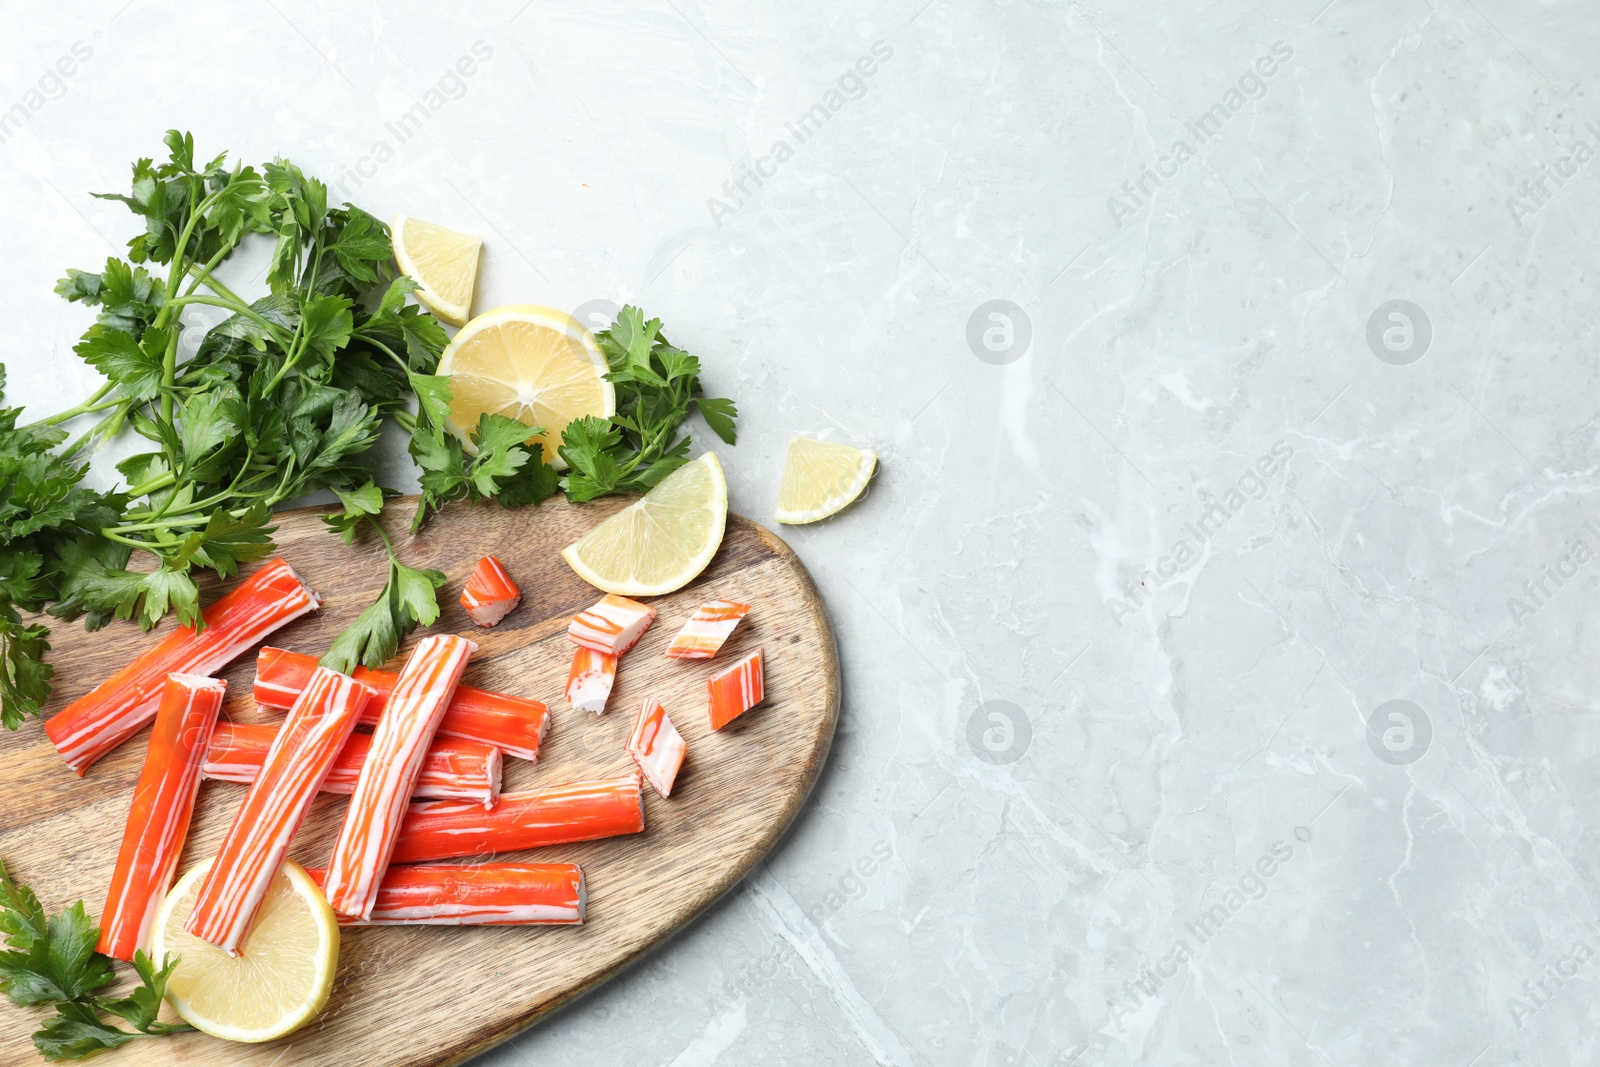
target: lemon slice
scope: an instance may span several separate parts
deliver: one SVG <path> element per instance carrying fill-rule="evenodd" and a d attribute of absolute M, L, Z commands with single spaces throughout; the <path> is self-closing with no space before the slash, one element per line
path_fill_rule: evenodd
<path fill-rule="evenodd" d="M 486 412 L 510 417 L 547 431 L 543 441 L 546 462 L 555 462 L 562 433 L 571 420 L 590 415 L 608 418 L 615 413 L 614 385 L 605 379 L 610 367 L 590 332 L 568 313 L 533 305 L 510 305 L 484 313 L 469 321 L 443 353 L 436 372 L 450 377 L 452 397 L 448 427 L 475 453 L 469 434 L 476 428 L 480 415 Z"/>
<path fill-rule="evenodd" d="M 282 1037 L 309 1022 L 324 1006 L 332 990 L 340 938 L 336 918 L 321 891 L 298 864 L 287 860 L 271 885 L 239 957 L 183 931 L 202 880 L 213 861 L 208 860 L 187 872 L 166 898 L 157 916 L 152 937 L 152 957 L 159 962 L 169 953 L 182 957 L 168 984 L 166 998 L 185 1021 L 211 1036 L 238 1042 L 262 1042 Z"/>
<path fill-rule="evenodd" d="M 663 595 L 681 588 L 701 573 L 713 557 L 723 537 L 727 511 L 727 487 L 717 455 L 709 452 L 677 469 L 635 503 L 607 519 L 588 534 L 563 550 L 563 557 L 582 578 L 603 591 L 629 596 Z"/>
<path fill-rule="evenodd" d="M 837 513 L 857 498 L 865 489 L 875 469 L 877 456 L 875 451 L 858 449 L 837 443 L 796 436 L 790 442 L 781 479 L 776 517 L 778 523 L 801 524 L 817 521 Z"/>
<path fill-rule="evenodd" d="M 458 326 L 466 322 L 470 312 L 482 239 L 476 236 L 460 233 L 397 213 L 391 227 L 392 245 L 399 269 L 423 287 L 416 293 L 417 299 L 447 323 Z"/>

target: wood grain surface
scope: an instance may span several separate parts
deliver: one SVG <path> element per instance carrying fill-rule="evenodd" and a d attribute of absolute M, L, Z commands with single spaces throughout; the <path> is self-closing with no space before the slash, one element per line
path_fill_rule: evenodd
<path fill-rule="evenodd" d="M 724 543 L 707 571 L 686 589 L 653 601 L 660 613 L 654 626 L 622 662 L 606 716 L 573 712 L 562 696 L 573 647 L 564 634 L 568 618 L 600 596 L 567 568 L 558 551 L 628 501 L 570 505 L 559 499 L 512 513 L 493 506 L 452 505 L 413 540 L 402 538 L 408 503 L 387 509 L 404 560 L 448 574 L 437 630 L 468 634 L 481 645 L 463 681 L 545 700 L 553 718 L 538 765 L 506 757 L 506 791 L 634 770 L 624 747 L 639 705 L 647 695 L 661 699 L 689 747 L 673 796 L 665 801 L 646 787 L 646 831 L 629 837 L 508 854 L 508 858 L 581 863 L 588 880 L 589 920 L 578 928 L 369 928 L 343 931 L 338 975 L 330 1004 L 317 1021 L 286 1039 L 258 1046 L 229 1044 L 199 1034 L 135 1043 L 95 1058 L 96 1064 L 311 1065 L 385 1067 L 458 1063 L 516 1033 L 640 959 L 728 890 L 775 844 L 809 793 L 829 750 L 840 702 L 834 632 L 805 568 L 778 537 L 749 520 L 730 515 Z M 147 728 L 77 779 L 60 760 L 35 721 L 12 736 L 0 736 L 0 857 L 55 912 L 81 897 L 92 914 L 100 914 L 148 734 Z M 269 643 L 319 655 L 381 588 L 386 568 L 376 539 L 344 547 L 308 509 L 279 516 L 279 550 L 323 596 L 322 610 L 279 631 Z M 94 635 L 66 623 L 55 627 L 56 698 L 47 714 L 91 688 L 153 641 L 130 624 L 116 623 Z M 705 677 L 757 645 L 766 651 L 766 701 L 719 733 L 707 727 Z M 708 662 L 668 660 L 661 652 L 695 605 L 717 597 L 754 606 L 718 657 Z M 474 627 L 457 601 L 463 581 L 481 554 L 497 554 L 523 590 L 522 604 L 494 630 Z M 246 787 L 208 780 L 204 785 L 181 869 L 213 854 Z M 306 866 L 324 865 L 347 798 L 322 795 L 290 853 Z M 28 1040 L 40 1013 L 0 1003 L 0 1064 L 41 1063 Z M 254 649 L 223 672 L 230 685 L 224 715 L 241 722 L 281 722 L 250 701 Z"/>

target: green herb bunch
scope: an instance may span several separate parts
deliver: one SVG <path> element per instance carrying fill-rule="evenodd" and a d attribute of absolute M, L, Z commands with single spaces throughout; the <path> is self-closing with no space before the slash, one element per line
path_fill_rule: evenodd
<path fill-rule="evenodd" d="M 438 321 L 405 298 L 418 287 L 395 270 L 388 226 L 355 205 L 330 206 L 326 186 L 288 161 L 229 166 L 225 155 L 199 164 L 191 134 L 167 132 L 167 161 L 137 160 L 129 194 L 95 194 L 122 203 L 143 223 L 124 258 L 111 257 L 100 271 L 69 270 L 55 291 L 98 314 L 74 351 L 108 380 L 83 403 L 37 422 L 21 424 L 20 409 L 0 407 L 0 722 L 11 729 L 39 713 L 50 692 L 49 629 L 22 616 L 42 612 L 97 628 L 116 617 L 151 627 L 172 610 L 185 625 L 203 627 L 196 575 L 208 570 L 223 578 L 273 552 L 272 508 L 325 489 L 337 495 L 344 509 L 325 520 L 348 544 L 365 525 L 381 535 L 389 558 L 389 579 L 375 600 L 322 660 L 338 670 L 384 664 L 410 629 L 436 620 L 442 573 L 405 566 L 376 520 L 392 490 L 376 485 L 367 457 L 387 416 L 406 432 L 423 488 L 411 529 L 452 500 L 494 500 L 507 509 L 536 503 L 561 490 L 573 501 L 650 488 L 688 459 L 690 438 L 679 431 L 692 410 L 731 445 L 737 413 L 732 401 L 703 395 L 698 358 L 666 342 L 659 321 L 628 305 L 598 337 L 618 399 L 614 418 L 578 418 L 565 428 L 558 450 L 565 471 L 544 462 L 543 429 L 487 413 L 471 431 L 471 448 L 449 427 L 450 381 L 434 372 L 448 338 Z M 273 245 L 265 295 L 247 302 L 214 274 L 251 234 Z M 127 431 L 150 444 L 117 466 L 126 487 L 103 493 L 82 485 L 92 448 Z M 185 360 L 178 359 L 186 307 L 220 317 Z M 90 424 L 70 440 L 64 426 L 86 416 Z"/>
<path fill-rule="evenodd" d="M 47 698 L 50 668 L 39 659 L 48 646 L 43 626 L 23 626 L 18 609 L 86 620 L 91 629 L 115 616 L 152 626 L 172 609 L 185 624 L 202 626 L 195 574 L 206 569 L 224 577 L 272 552 L 271 508 L 320 489 L 351 490 L 372 478 L 363 456 L 378 438 L 382 417 L 403 410 L 413 392 L 411 376 L 431 373 L 447 340 L 438 322 L 404 299 L 415 283 L 394 275 L 387 226 L 354 205 L 330 208 L 326 186 L 287 161 L 228 167 L 225 155 L 198 164 L 191 136 L 171 131 L 167 162 L 137 161 L 130 194 L 100 194 L 125 204 L 144 223 L 124 258 L 111 258 L 99 272 L 70 270 L 56 292 L 99 312 L 74 351 L 108 380 L 82 404 L 37 423 L 18 427 L 15 409 L 0 410 L 0 639 L 3 649 L 0 692 L 5 724 L 13 728 Z M 248 303 L 215 276 L 215 271 L 250 233 L 274 239 L 267 295 Z M 147 440 L 150 447 L 117 465 L 128 488 L 100 494 L 81 487 L 88 448 L 126 428 Z M 183 308 L 221 309 L 223 320 L 207 331 L 191 358 L 178 362 Z M 83 414 L 95 416 L 91 425 L 70 443 L 58 426 Z M 135 552 L 146 557 L 135 570 L 128 567 Z"/>

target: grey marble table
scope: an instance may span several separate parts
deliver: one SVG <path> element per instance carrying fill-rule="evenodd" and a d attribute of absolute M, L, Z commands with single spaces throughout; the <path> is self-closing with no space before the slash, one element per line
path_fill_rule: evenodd
<path fill-rule="evenodd" d="M 846 691 L 836 747 L 813 801 L 782 848 L 712 912 L 639 968 L 479 1061 L 487 1067 L 527 1064 L 1429 1064 L 1591 1063 L 1596 1056 L 1596 828 L 1600 826 L 1600 636 L 1586 624 L 1600 580 L 1596 347 L 1600 20 L 1579 2 L 1303 0 L 1214 4 L 689 2 L 322 5 L 295 0 L 206 7 L 116 3 L 12 7 L 0 52 L 0 191 L 7 227 L 0 282 L 11 399 L 41 412 L 76 402 L 97 380 L 70 352 L 85 315 L 49 293 L 65 266 L 91 267 L 131 235 L 126 214 L 86 193 L 117 188 L 170 125 L 255 161 L 282 151 L 379 215 L 402 209 L 486 237 L 478 303 L 636 301 L 660 316 L 743 411 L 739 446 L 723 450 L 736 510 L 769 522 L 785 440 L 803 431 L 879 448 L 883 471 L 865 501 L 834 521 L 792 533 L 840 631 Z M 382 461 L 392 483 L 415 484 L 392 447 Z"/>

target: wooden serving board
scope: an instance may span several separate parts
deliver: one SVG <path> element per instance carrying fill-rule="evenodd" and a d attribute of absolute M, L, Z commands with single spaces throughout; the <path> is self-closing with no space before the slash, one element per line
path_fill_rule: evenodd
<path fill-rule="evenodd" d="M 588 881 L 589 921 L 580 927 L 383 927 L 343 931 L 338 975 L 330 1003 L 315 1023 L 280 1041 L 250 1047 L 195 1035 L 136 1042 L 95 1059 L 97 1063 L 394 1067 L 458 1063 L 498 1043 L 620 972 L 693 919 L 739 880 L 778 840 L 810 792 L 829 749 L 840 703 L 835 636 L 806 569 L 778 537 L 751 521 L 730 515 L 725 540 L 708 570 L 684 590 L 654 600 L 658 621 L 622 662 L 606 716 L 574 712 L 562 697 L 573 648 L 564 633 L 568 619 L 600 595 L 568 569 L 558 550 L 628 503 L 622 499 L 572 506 L 558 499 L 513 513 L 494 506 L 453 505 L 410 541 L 402 536 L 412 508 L 398 501 L 386 511 L 404 561 L 448 574 L 437 630 L 468 634 L 481 645 L 464 678 L 469 684 L 542 699 L 553 719 L 538 764 L 506 757 L 505 790 L 630 772 L 635 765 L 624 749 L 638 707 L 647 695 L 660 698 L 689 746 L 672 798 L 663 800 L 646 786 L 646 832 L 637 835 L 507 855 L 511 858 L 581 863 Z M 36 722 L 0 738 L 0 858 L 55 912 L 82 897 L 91 914 L 100 915 L 149 731 L 141 732 L 77 779 L 61 762 Z M 279 631 L 269 643 L 318 655 L 376 594 L 387 572 L 377 540 L 344 547 L 308 509 L 279 515 L 279 551 L 322 596 L 322 610 Z M 154 638 L 117 622 L 94 635 L 66 623 L 54 629 L 55 711 L 124 664 Z M 704 677 L 759 645 L 766 651 L 766 701 L 718 733 L 708 729 Z M 753 609 L 718 656 L 709 662 L 668 660 L 661 652 L 695 605 L 719 597 L 750 603 Z M 523 589 L 523 603 L 494 630 L 474 627 L 457 601 L 463 581 L 481 554 L 497 555 Z M 214 853 L 246 787 L 212 780 L 204 783 L 181 870 Z M 321 795 L 290 853 L 305 866 L 324 866 L 347 798 Z M 40 1013 L 0 1001 L 0 1063 L 39 1062 L 29 1040 Z M 279 722 L 251 701 L 254 649 L 228 668 L 225 714 L 238 722 Z"/>

